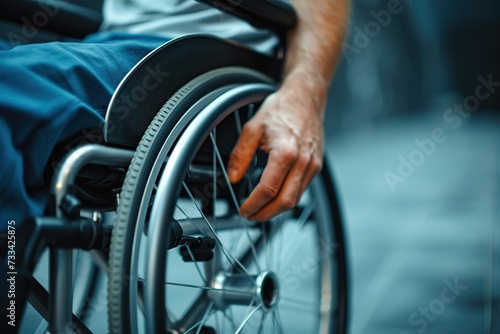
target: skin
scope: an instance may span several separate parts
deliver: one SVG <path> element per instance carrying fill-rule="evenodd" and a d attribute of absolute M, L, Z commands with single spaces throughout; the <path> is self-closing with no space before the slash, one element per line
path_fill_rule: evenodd
<path fill-rule="evenodd" d="M 324 137 L 323 122 L 328 88 L 341 52 L 341 44 L 344 37 L 349 7 L 349 0 L 293 0 L 292 3 L 298 15 L 298 24 L 288 37 L 288 47 L 282 84 L 275 93 L 267 97 L 256 116 L 246 123 L 230 158 L 228 170 L 229 179 L 233 183 L 240 181 L 248 169 L 254 155 L 259 148 L 269 154 L 268 162 L 259 182 L 253 191 L 240 207 L 241 215 L 251 220 L 265 221 L 296 206 L 303 192 L 315 175 L 321 171 L 324 145 Z"/>

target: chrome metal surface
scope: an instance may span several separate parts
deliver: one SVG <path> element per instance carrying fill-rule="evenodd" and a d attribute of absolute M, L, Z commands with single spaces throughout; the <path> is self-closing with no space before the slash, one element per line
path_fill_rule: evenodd
<path fill-rule="evenodd" d="M 201 144 L 199 138 L 207 137 L 220 118 L 243 106 L 260 101 L 275 89 L 273 85 L 263 84 L 246 84 L 225 93 L 205 108 L 191 123 L 185 131 L 172 151 L 169 160 L 176 163 L 167 163 L 162 175 L 151 214 L 150 237 L 147 254 L 147 274 L 145 288 L 145 308 L 149 318 L 147 325 L 147 332 L 165 332 L 165 308 L 164 301 L 165 289 L 163 285 L 165 280 L 165 270 L 166 252 L 159 250 L 164 247 L 164 238 L 169 235 L 169 224 L 162 224 L 158 222 L 168 221 L 173 215 L 180 188 L 179 180 L 183 179 L 190 162 Z"/>
<path fill-rule="evenodd" d="M 57 217 L 62 217 L 63 213 L 59 207 L 63 197 L 67 194 L 69 187 L 73 185 L 76 177 L 81 168 L 90 163 L 117 166 L 127 166 L 133 155 L 134 151 L 119 149 L 98 145 L 87 145 L 79 147 L 73 151 L 65 158 L 56 174 L 53 190 L 56 200 L 56 213 Z M 72 322 L 71 318 L 72 298 L 72 251 L 51 249 L 50 252 L 50 311 L 50 327 L 53 333 L 65 333 L 69 329 Z"/>
<path fill-rule="evenodd" d="M 244 275 L 228 275 L 222 271 L 216 276 L 212 286 L 214 289 L 208 291 L 207 297 L 214 302 L 216 307 L 220 309 L 225 309 L 230 305 L 245 305 L 254 304 L 263 308 L 266 312 L 270 311 L 276 306 L 279 293 L 279 284 L 277 276 L 273 272 L 265 271 L 259 274 L 248 277 Z"/>
<path fill-rule="evenodd" d="M 212 232 L 208 226 L 203 218 L 186 218 L 177 220 L 181 226 L 185 235 L 194 235 L 201 234 L 211 236 Z M 220 231 L 236 229 L 241 229 L 239 222 L 240 217 L 230 216 L 229 217 L 217 218 L 216 221 L 210 218 L 207 218 L 210 223 L 217 223 L 217 230 Z M 248 227 L 253 228 L 261 228 L 260 224 L 255 222 L 248 222 Z"/>

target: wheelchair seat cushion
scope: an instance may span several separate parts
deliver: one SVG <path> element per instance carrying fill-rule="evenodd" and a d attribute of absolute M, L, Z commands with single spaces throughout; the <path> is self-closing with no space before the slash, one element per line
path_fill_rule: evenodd
<path fill-rule="evenodd" d="M 0 167 L 0 230 L 5 230 L 7 220 L 15 220 L 19 223 L 30 217 L 43 214 L 48 195 L 48 185 L 43 176 L 45 167 L 56 144 L 86 129 L 98 128 L 102 127 L 103 117 L 112 94 L 122 78 L 141 58 L 158 46 L 167 41 L 164 37 L 118 33 L 99 33 L 90 36 L 81 42 L 75 43 L 56 43 L 35 44 L 13 47 L 6 41 L 0 41 L 0 92 L 0 151 L 3 161 Z"/>

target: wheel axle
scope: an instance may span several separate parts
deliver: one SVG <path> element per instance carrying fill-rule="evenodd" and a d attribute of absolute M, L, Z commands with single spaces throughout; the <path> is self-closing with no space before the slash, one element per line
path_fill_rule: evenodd
<path fill-rule="evenodd" d="M 228 276 L 223 273 L 216 276 L 213 286 L 214 290 L 210 290 L 208 294 L 209 298 L 213 300 L 215 304 L 218 308 L 223 309 L 230 305 L 247 305 L 253 303 L 261 306 L 263 310 L 267 312 L 272 311 L 277 304 L 279 293 L 279 284 L 276 276 L 273 272 L 265 271 L 257 275 L 250 276 L 246 275 L 232 275 Z"/>

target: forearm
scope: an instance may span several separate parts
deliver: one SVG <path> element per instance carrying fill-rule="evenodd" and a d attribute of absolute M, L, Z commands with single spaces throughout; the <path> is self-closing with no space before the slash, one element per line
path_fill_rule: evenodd
<path fill-rule="evenodd" d="M 292 4 L 298 15 L 297 27 L 290 33 L 283 80 L 285 86 L 288 81 L 301 82 L 312 89 L 318 90 L 318 94 L 325 94 L 332 77 L 335 68 L 341 54 L 341 46 L 346 28 L 349 9 L 349 0 L 292 0 Z"/>

